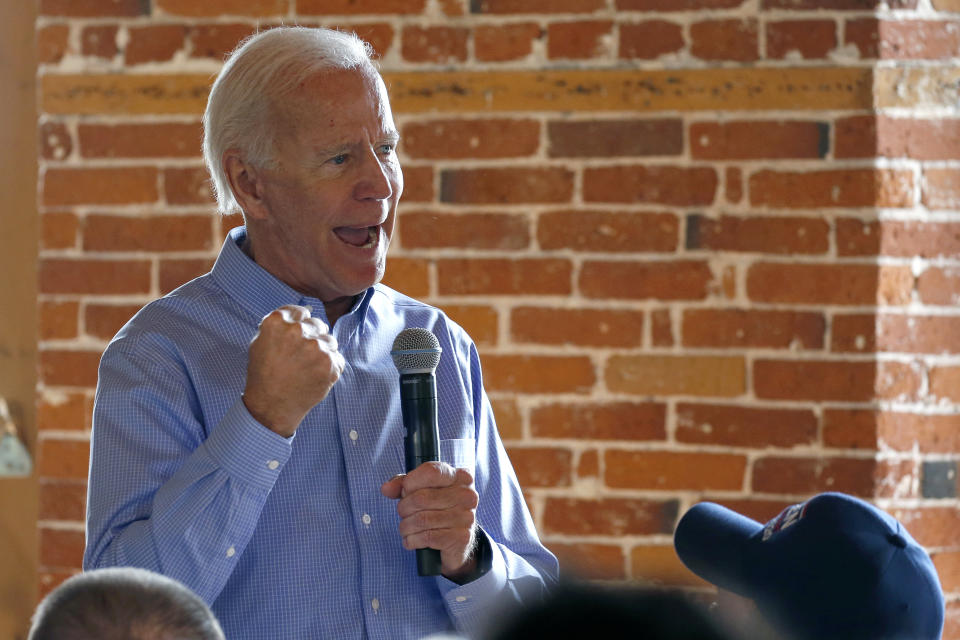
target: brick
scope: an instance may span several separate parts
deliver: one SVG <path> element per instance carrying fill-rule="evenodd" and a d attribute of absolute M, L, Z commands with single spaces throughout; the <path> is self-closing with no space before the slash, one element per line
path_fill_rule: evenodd
<path fill-rule="evenodd" d="M 234 213 L 232 214 L 215 216 L 219 224 L 219 231 L 215 234 L 218 239 L 225 238 L 229 232 L 233 229 L 244 225 L 243 215 L 239 213 Z"/>
<path fill-rule="evenodd" d="M 524 22 L 492 25 L 477 25 L 474 29 L 474 55 L 477 60 L 483 62 L 503 62 L 524 59 L 532 53 L 534 41 L 542 38 L 544 34 L 540 26 L 534 22 Z"/>
<path fill-rule="evenodd" d="M 150 288 L 150 262 L 143 260 L 111 260 L 50 258 L 40 260 L 39 269 L 39 289 L 41 293 L 61 294 L 109 294 L 148 293 Z"/>
<path fill-rule="evenodd" d="M 487 259 L 437 259 L 437 273 L 438 293 L 444 295 L 570 295 L 572 266 L 568 260 L 547 258 L 518 259 L 512 260 L 491 258 Z"/>
<path fill-rule="evenodd" d="M 682 52 L 686 45 L 681 24 L 662 20 L 646 20 L 641 22 L 619 24 L 619 33 L 620 37 L 618 55 L 619 59 L 656 59 L 662 56 Z"/>
<path fill-rule="evenodd" d="M 60 302 L 56 301 L 39 301 L 38 306 L 38 319 L 39 323 L 38 332 L 40 340 L 72 339 L 78 336 L 79 303 L 75 301 Z"/>
<path fill-rule="evenodd" d="M 546 545 L 557 557 L 563 569 L 561 570 L 565 578 L 571 578 L 593 580 L 623 580 L 626 576 L 624 552 L 620 546 L 588 543 L 567 543 L 546 541 Z"/>
<path fill-rule="evenodd" d="M 697 159 L 715 160 L 813 158 L 824 158 L 829 148 L 829 125 L 823 122 L 805 121 L 753 121 L 740 120 L 727 122 L 695 122 L 690 125 L 691 155 Z"/>
<path fill-rule="evenodd" d="M 625 165 L 620 166 L 588 168 L 584 169 L 583 186 L 583 199 L 588 202 L 617 202 L 636 203 L 645 202 L 679 206 L 701 206 L 713 204 L 718 181 L 715 169 L 708 167 L 681 167 Z"/>
<path fill-rule="evenodd" d="M 194 117 L 203 112 L 211 80 L 210 74 L 108 74 L 100 73 L 86 75 L 46 74 L 37 79 L 40 86 L 40 111 L 49 114 L 113 114 L 126 116 L 138 114 L 188 114 Z"/>
<path fill-rule="evenodd" d="M 587 403 L 555 403 L 538 406 L 531 410 L 530 419 L 531 435 L 535 438 L 593 440 L 638 441 L 662 441 L 666 439 L 666 407 L 663 403 L 645 402 L 591 402 Z"/>
<path fill-rule="evenodd" d="M 743 171 L 738 167 L 727 167 L 725 174 L 725 179 L 726 201 L 732 204 L 739 203 L 743 196 Z"/>
<path fill-rule="evenodd" d="M 40 246 L 44 249 L 67 249 L 76 247 L 80 223 L 76 215 L 72 213 L 43 213 L 40 217 Z"/>
<path fill-rule="evenodd" d="M 353 14 L 419 14 L 424 11 L 426 0 L 365 0 L 361 3 L 354 0 L 296 0 L 296 8 L 298 15 L 330 15 Z"/>
<path fill-rule="evenodd" d="M 81 55 L 110 59 L 117 55 L 118 51 L 117 42 L 117 33 L 118 29 L 117 25 L 93 25 L 83 28 L 80 35 L 81 49 Z"/>
<path fill-rule="evenodd" d="M 136 312 L 140 309 L 142 305 L 119 305 L 88 303 L 85 308 L 84 319 L 85 333 L 90 336 L 107 340 L 111 339 Z"/>
<path fill-rule="evenodd" d="M 788 21 L 774 21 L 766 23 L 766 57 L 773 59 L 824 59 L 837 47 L 836 24 L 833 20 L 790 20 Z"/>
<path fill-rule="evenodd" d="M 672 533 L 678 510 L 677 500 L 653 500 L 626 498 L 583 499 L 559 497 L 548 497 L 545 506 L 542 528 L 543 534 L 590 535 L 616 536 L 666 534 Z"/>
<path fill-rule="evenodd" d="M 746 365 L 742 357 L 706 356 L 662 356 L 648 355 L 634 356 L 614 355 L 608 359 L 604 373 L 604 380 L 609 391 L 639 395 L 685 395 L 727 397 L 735 397 L 743 394 L 746 389 L 745 373 Z"/>
<path fill-rule="evenodd" d="M 75 481 L 50 481 L 44 480 L 39 483 L 39 511 L 38 516 L 40 520 L 76 521 L 81 522 L 85 520 L 86 498 L 87 487 L 85 482 Z"/>
<path fill-rule="evenodd" d="M 755 448 L 777 447 L 786 448 L 802 445 L 812 445 L 816 443 L 818 432 L 817 416 L 811 411 L 798 409 L 774 409 L 726 405 L 681 403 L 676 406 L 676 438 L 678 442 L 697 444 L 733 446 Z"/>
<path fill-rule="evenodd" d="M 64 160 L 69 156 L 73 148 L 73 144 L 71 134 L 63 123 L 54 121 L 45 121 L 40 125 L 38 133 L 39 141 L 39 156 L 48 160 Z"/>
<path fill-rule="evenodd" d="M 529 119 L 468 119 L 458 120 L 446 119 L 411 122 L 402 128 L 402 146 L 404 153 L 411 157 L 428 159 L 499 158 L 530 156 L 536 153 L 540 142 L 540 126 L 537 121 Z"/>
<path fill-rule="evenodd" d="M 192 58 L 208 58 L 221 61 L 245 38 L 257 32 L 256 27 L 247 23 L 208 23 L 190 26 L 185 35 L 185 39 L 189 44 L 188 49 Z"/>
<path fill-rule="evenodd" d="M 199 122 L 186 123 L 176 122 L 152 122 L 109 125 L 103 124 L 80 124 L 77 131 L 80 153 L 82 157 L 101 158 L 196 157 L 201 147 L 202 133 Z"/>
<path fill-rule="evenodd" d="M 878 8 L 884 0 L 762 0 L 762 9 L 811 10 L 825 9 L 835 11 L 858 11 Z M 888 0 L 884 3 L 891 9 L 902 8 L 911 9 L 917 7 L 917 0 Z"/>
<path fill-rule="evenodd" d="M 955 505 L 941 507 L 921 507 L 910 509 L 889 509 L 890 514 L 899 520 L 902 524 L 920 544 L 926 547 L 956 547 L 956 533 L 960 528 L 960 512 Z"/>
<path fill-rule="evenodd" d="M 834 352 L 847 353 L 873 353 L 876 349 L 876 314 L 838 314 L 833 317 L 831 325 L 831 339 L 830 350 Z"/>
<path fill-rule="evenodd" d="M 960 207 L 960 170 L 947 168 L 942 169 L 924 168 L 923 175 L 922 200 L 924 205 L 932 209 L 955 209 Z"/>
<path fill-rule="evenodd" d="M 835 123 L 835 145 L 834 154 L 836 158 L 868 158 L 879 154 L 880 142 L 878 138 L 878 116 L 872 115 L 859 115 L 842 118 L 838 118 Z"/>
<path fill-rule="evenodd" d="M 90 419 L 92 408 L 92 401 L 83 393 L 58 392 L 54 393 L 44 392 L 38 396 L 37 405 L 37 425 L 38 431 L 88 431 L 90 427 Z"/>
<path fill-rule="evenodd" d="M 825 321 L 823 314 L 814 312 L 738 309 L 687 309 L 682 314 L 682 345 L 689 347 L 779 348 L 795 350 L 802 349 L 821 349 L 824 343 Z"/>
<path fill-rule="evenodd" d="M 871 458 L 855 458 L 833 457 L 803 458 L 769 456 L 757 459 L 753 465 L 752 490 L 759 493 L 798 494 L 810 495 L 827 491 L 838 491 L 864 497 L 870 497 L 874 495 L 878 465 L 877 461 Z"/>
<path fill-rule="evenodd" d="M 588 13 L 601 10 L 606 8 L 606 2 L 602 0 L 470 0 L 470 12 L 476 14 L 511 14 L 516 13 L 527 14 L 578 13 Z"/>
<path fill-rule="evenodd" d="M 656 252 L 672 252 L 677 249 L 679 228 L 677 217 L 668 213 L 660 214 L 632 212 L 573 210 L 543 212 L 537 219 L 537 238 L 540 248 L 544 250 L 569 249 L 577 251 L 631 253 L 647 251 Z"/>
<path fill-rule="evenodd" d="M 960 551 L 950 551 L 945 550 L 932 553 L 931 556 L 945 594 L 960 591 Z"/>
<path fill-rule="evenodd" d="M 611 44 L 613 22 L 609 20 L 593 20 L 591 21 L 551 22 L 547 28 L 547 55 L 549 59 L 588 59 L 600 57 L 604 57 Z"/>
<path fill-rule="evenodd" d="M 542 393 L 587 393 L 591 391 L 596 381 L 594 367 L 589 358 L 585 356 L 554 356 L 500 355 L 489 355 L 484 358 L 485 384 L 488 390 L 535 394 Z"/>
<path fill-rule="evenodd" d="M 633 547 L 630 553 L 631 576 L 635 579 L 641 580 L 646 584 L 669 587 L 696 587 L 703 588 L 711 586 L 707 582 L 694 574 L 681 562 L 674 549 L 673 545 L 638 545 Z"/>
<path fill-rule="evenodd" d="M 44 569 L 37 572 L 38 578 L 37 583 L 38 591 L 37 596 L 38 600 L 42 599 L 57 587 L 65 580 L 74 575 L 81 572 L 80 566 L 73 569 Z"/>
<path fill-rule="evenodd" d="M 629 119 L 578 121 L 565 121 L 555 120 L 547 122 L 548 154 L 552 157 L 623 157 L 679 155 L 683 153 L 683 126 L 681 120 L 674 118 L 657 119 Z"/>
<path fill-rule="evenodd" d="M 440 200 L 444 202 L 464 204 L 510 204 L 533 203 L 558 203 L 567 202 L 572 198 L 574 173 L 568 169 L 558 167 L 544 168 L 509 167 L 505 168 L 455 169 L 441 171 L 441 187 Z"/>
<path fill-rule="evenodd" d="M 920 398 L 921 375 L 916 365 L 908 363 L 885 361 L 879 361 L 877 368 L 876 387 L 875 391 L 877 399 L 905 402 L 917 402 Z"/>
<path fill-rule="evenodd" d="M 46 386 L 94 387 L 97 382 L 97 374 L 101 351 L 45 349 L 39 352 L 39 380 Z"/>
<path fill-rule="evenodd" d="M 515 397 L 511 395 L 510 397 L 498 397 L 494 395 L 490 399 L 493 412 L 496 419 L 498 432 L 503 440 L 519 440 L 523 438 L 523 414 L 517 403 Z"/>
<path fill-rule="evenodd" d="M 836 220 L 837 254 L 842 257 L 855 256 L 873 256 L 880 254 L 881 238 L 881 224 L 875 220 L 863 220 L 847 218 L 840 218 Z"/>
<path fill-rule="evenodd" d="M 778 254 L 823 254 L 829 250 L 830 227 L 826 220 L 818 218 L 788 217 L 784 216 L 770 217 L 751 216 L 743 217 L 724 215 L 716 219 L 694 214 L 687 217 L 686 248 L 691 250 L 704 249 L 715 251 L 752 252 Z"/>
<path fill-rule="evenodd" d="M 798 264 L 757 262 L 750 266 L 747 273 L 747 293 L 750 300 L 758 302 L 805 304 L 859 305 L 876 304 L 880 276 L 877 266 L 856 264 Z"/>
<path fill-rule="evenodd" d="M 167 168 L 163 170 L 164 190 L 164 196 L 168 204 L 174 205 L 197 204 L 213 204 L 214 198 L 209 176 L 205 168 L 201 167 L 194 168 Z"/>
<path fill-rule="evenodd" d="M 56 24 L 37 28 L 36 33 L 36 54 L 38 64 L 55 64 L 61 61 L 68 49 L 69 25 Z"/>
<path fill-rule="evenodd" d="M 387 23 L 366 23 L 364 24 L 354 24 L 339 26 L 343 30 L 354 33 L 373 47 L 375 57 L 381 58 L 387 55 L 394 41 L 395 35 L 393 27 Z"/>
<path fill-rule="evenodd" d="M 209 215 L 154 215 L 142 217 L 95 215 L 86 216 L 83 226 L 83 250 L 90 252 L 141 251 L 163 252 L 168 251 L 209 251 L 213 247 L 212 238 L 213 217 Z"/>
<path fill-rule="evenodd" d="M 133 17 L 150 13 L 150 3 L 143 0 L 85 0 L 81 2 L 74 0 L 40 0 L 38 13 L 42 16 L 91 17 Z"/>
<path fill-rule="evenodd" d="M 960 250 L 960 223 L 938 222 L 908 222 L 885 220 L 880 224 L 881 236 L 880 245 L 882 254 L 891 256 L 934 258 L 955 256 Z"/>
<path fill-rule="evenodd" d="M 424 63 L 449 64 L 455 62 L 464 62 L 467 58 L 468 53 L 467 48 L 469 36 L 469 29 L 457 27 L 428 27 L 408 26 L 403 28 L 401 49 L 404 60 L 409 62 Z"/>
<path fill-rule="evenodd" d="M 855 449 L 878 450 L 878 412 L 873 410 L 853 409 L 825 409 L 823 415 L 823 442 L 825 446 L 844 449 Z"/>
<path fill-rule="evenodd" d="M 915 279 L 909 267 L 905 266 L 881 265 L 879 269 L 879 279 L 877 299 L 877 303 L 883 306 L 899 306 L 909 304 L 911 300 L 911 293 L 914 285 Z"/>
<path fill-rule="evenodd" d="M 568 346 L 615 347 L 629 348 L 642 346 L 643 336 L 644 312 L 640 311 L 596 308 L 580 309 L 523 306 L 512 309 L 510 316 L 510 337 L 513 342 L 519 344 L 527 343 Z"/>
<path fill-rule="evenodd" d="M 752 378 L 756 397 L 767 399 L 854 402 L 866 402 L 873 399 L 876 363 L 864 361 L 809 360 L 796 361 L 759 359 L 754 362 Z"/>
<path fill-rule="evenodd" d="M 719 9 L 740 7 L 745 0 L 616 0 L 616 6 L 617 10 L 636 11 L 660 11 L 664 12 L 677 11 L 686 11 L 706 9 Z"/>
<path fill-rule="evenodd" d="M 896 207 L 907 208 L 913 206 L 914 188 L 912 172 L 899 170 L 877 169 L 836 169 L 807 172 L 798 172 L 763 170 L 753 174 L 749 180 L 750 203 L 755 206 L 764 206 L 789 208 L 850 207 Z"/>
<path fill-rule="evenodd" d="M 887 157 L 906 157 L 921 160 L 953 160 L 960 159 L 960 154 L 954 141 L 960 137 L 960 118 L 938 118 L 922 119 L 881 117 L 876 121 L 878 154 Z"/>
<path fill-rule="evenodd" d="M 928 267 L 917 278 L 917 293 L 922 303 L 935 305 L 954 306 L 960 303 L 960 271 L 954 268 L 934 267 Z"/>
<path fill-rule="evenodd" d="M 85 543 L 85 538 L 83 530 L 69 530 L 53 529 L 45 527 L 39 527 L 39 562 L 42 567 L 58 567 L 76 569 L 81 567 Z"/>
<path fill-rule="evenodd" d="M 598 479 L 600 474 L 599 467 L 599 455 L 598 451 L 594 449 L 590 449 L 580 453 L 576 471 L 577 478 L 584 479 Z"/>
<path fill-rule="evenodd" d="M 956 366 L 939 365 L 932 368 L 928 373 L 929 379 L 929 394 L 934 400 L 939 399 L 943 399 L 948 400 L 953 403 L 960 402 L 960 367 Z"/>
<path fill-rule="evenodd" d="M 418 166 L 404 165 L 402 170 L 404 178 L 404 190 L 402 195 L 404 203 L 419 202 L 432 202 L 435 196 L 434 183 L 434 172 L 432 166 Z"/>
<path fill-rule="evenodd" d="M 476 344 L 483 346 L 496 344 L 498 340 L 499 328 L 499 316 L 497 311 L 494 307 L 486 305 L 452 304 L 447 303 L 442 305 L 444 312 L 452 319 L 464 328 Z"/>
<path fill-rule="evenodd" d="M 588 298 L 682 300 L 697 300 L 706 298 L 713 275 L 706 261 L 638 262 L 586 261 L 582 266 L 578 286 L 582 294 Z"/>
<path fill-rule="evenodd" d="M 91 168 L 47 168 L 43 176 L 42 204 L 49 206 L 64 206 L 90 204 L 111 205 L 146 203 L 155 202 L 158 196 L 157 179 L 157 169 L 152 167 L 129 167 Z"/>
<path fill-rule="evenodd" d="M 155 13 L 194 17 L 214 17 L 222 15 L 263 16 L 286 16 L 290 6 L 290 0 L 207 0 L 203 2 L 197 2 L 190 0 L 153 0 Z M 297 7 L 303 13 L 308 13 L 309 0 L 298 0 Z M 326 4 L 334 4 L 332 1 Z"/>
<path fill-rule="evenodd" d="M 611 488 L 661 490 L 721 490 L 738 491 L 743 489 L 747 460 L 745 455 L 651 451 L 628 451 L 608 449 L 605 454 L 605 484 Z"/>
<path fill-rule="evenodd" d="M 691 55 L 704 60 L 729 60 L 741 62 L 750 62 L 759 59 L 757 20 L 753 19 L 730 19 L 696 22 L 690 25 Z"/>
<path fill-rule="evenodd" d="M 184 48 L 186 29 L 183 25 L 148 25 L 150 26 L 128 28 L 129 39 L 124 51 L 124 61 L 127 66 L 152 62 L 163 62 L 172 60 L 176 52 Z"/>
<path fill-rule="evenodd" d="M 508 454 L 521 487 L 527 488 L 536 487 L 570 487 L 572 474 L 572 452 L 568 449 L 553 447 L 521 447 L 516 446 L 508 448 Z"/>
<path fill-rule="evenodd" d="M 846 42 L 853 44 L 859 49 L 861 58 L 875 58 L 899 60 L 947 60 L 955 57 L 960 47 L 960 31 L 956 30 L 956 21 L 919 20 L 877 20 L 873 18 L 847 21 L 844 36 Z"/>
<path fill-rule="evenodd" d="M 159 290 L 162 295 L 168 293 L 188 281 L 209 271 L 213 263 L 212 259 L 205 258 L 201 259 L 159 259 L 159 275 L 158 280 Z"/>
<path fill-rule="evenodd" d="M 932 316 L 883 314 L 878 317 L 877 328 L 877 350 L 881 352 L 916 353 L 939 355 L 957 353 L 960 348 L 960 317 L 952 316 Z"/>
<path fill-rule="evenodd" d="M 674 346 L 675 342 L 671 314 L 670 309 L 658 309 L 651 312 L 651 338 L 653 346 L 662 347 Z"/>
<path fill-rule="evenodd" d="M 39 440 L 38 463 L 38 468 L 37 472 L 40 478 L 67 480 L 86 480 L 88 471 L 89 451 L 89 442 L 85 440 L 72 440 L 48 438 Z"/>

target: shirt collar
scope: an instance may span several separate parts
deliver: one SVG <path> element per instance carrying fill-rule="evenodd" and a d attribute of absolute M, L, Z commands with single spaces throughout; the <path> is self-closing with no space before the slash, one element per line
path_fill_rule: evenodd
<path fill-rule="evenodd" d="M 236 302 L 259 320 L 282 305 L 299 305 L 309 307 L 313 315 L 327 321 L 326 313 L 321 300 L 301 294 L 272 275 L 251 259 L 240 247 L 246 239 L 246 230 L 243 225 L 230 230 L 211 271 L 211 278 Z M 369 287 L 355 302 L 350 311 L 342 317 L 341 321 L 350 318 L 347 322 L 356 322 L 362 334 L 364 321 L 375 287 Z"/>

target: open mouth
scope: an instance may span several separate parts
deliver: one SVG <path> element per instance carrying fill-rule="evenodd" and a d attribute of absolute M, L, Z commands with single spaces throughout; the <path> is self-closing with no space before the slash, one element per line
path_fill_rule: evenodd
<path fill-rule="evenodd" d="M 338 227 L 333 230 L 337 237 L 346 244 L 357 248 L 368 249 L 377 246 L 379 239 L 379 224 L 373 226 L 356 228 L 350 227 Z"/>

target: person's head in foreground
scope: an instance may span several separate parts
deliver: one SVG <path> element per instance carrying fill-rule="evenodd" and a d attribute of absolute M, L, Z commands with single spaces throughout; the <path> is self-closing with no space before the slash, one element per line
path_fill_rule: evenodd
<path fill-rule="evenodd" d="M 216 618 L 201 598 L 177 581 L 147 570 L 125 567 L 101 569 L 82 573 L 69 578 L 43 599 L 35 612 L 28 640 L 224 640 L 224 635 Z"/>
<path fill-rule="evenodd" d="M 588 583 L 567 583 L 557 588 L 543 601 L 515 612 L 490 636 L 494 640 L 518 640 L 532 638 L 645 638 L 663 640 L 733 640 L 733 636 L 714 619 L 701 604 L 678 592 L 639 586 L 604 586 Z"/>
<path fill-rule="evenodd" d="M 788 508 L 764 525 L 717 504 L 706 502 L 695 505 L 679 520 L 674 539 L 677 554 L 689 569 L 712 584 L 752 600 L 763 619 L 782 636 L 793 640 L 936 640 L 940 638 L 944 617 L 944 599 L 937 574 L 928 554 L 892 516 L 862 500 L 841 493 L 825 493 Z"/>

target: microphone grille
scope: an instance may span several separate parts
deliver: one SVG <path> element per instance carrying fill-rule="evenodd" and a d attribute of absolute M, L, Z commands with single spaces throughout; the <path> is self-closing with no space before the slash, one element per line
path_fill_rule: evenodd
<path fill-rule="evenodd" d="M 420 373 L 433 372 L 439 363 L 442 349 L 436 336 L 428 330 L 423 328 L 407 328 L 400 332 L 395 339 L 391 352 L 392 358 L 396 367 L 401 374 L 408 373 Z"/>

